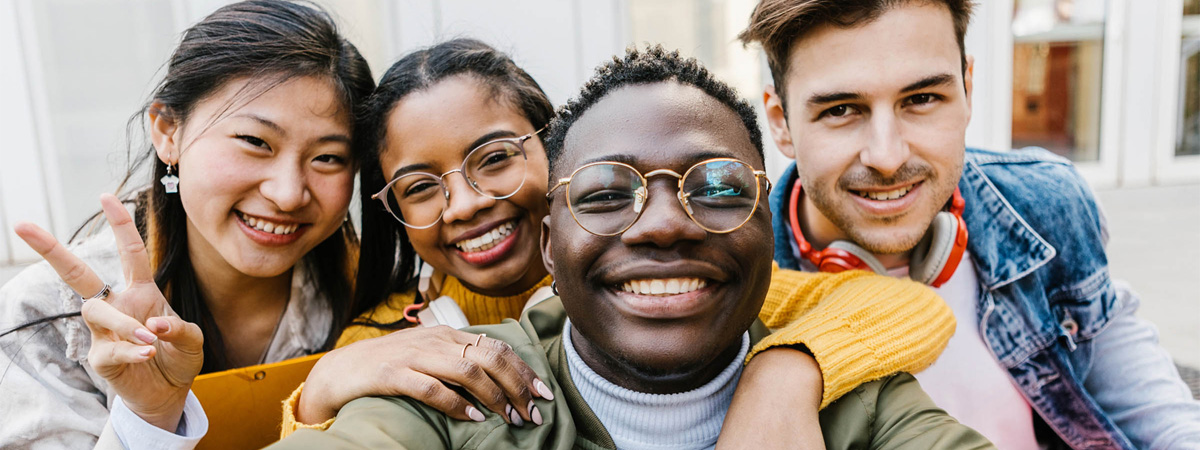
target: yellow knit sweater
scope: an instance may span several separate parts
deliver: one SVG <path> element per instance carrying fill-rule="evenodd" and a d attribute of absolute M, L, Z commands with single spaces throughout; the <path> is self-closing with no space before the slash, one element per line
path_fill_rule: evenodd
<path fill-rule="evenodd" d="M 857 271 L 834 274 L 801 272 L 776 268 L 768 294 L 759 317 L 774 333 L 756 344 L 746 359 L 770 347 L 803 345 L 811 352 L 821 369 L 824 387 L 821 409 L 861 384 L 898 372 L 919 372 L 933 363 L 944 349 L 954 331 L 956 323 L 951 310 L 932 290 L 919 283 Z M 469 291 L 453 277 L 447 277 L 441 293 L 456 300 L 471 324 L 488 324 L 519 316 L 527 298 L 537 289 L 550 284 L 550 276 L 523 294 L 502 298 L 488 297 Z M 362 317 L 381 323 L 394 322 L 402 316 L 404 307 L 412 303 L 415 292 L 396 295 Z M 303 384 L 285 401 L 281 438 L 300 428 L 327 429 L 335 419 L 312 425 L 297 422 L 293 413 L 303 389 Z M 390 331 L 366 326 L 351 326 L 344 331 L 337 344 L 341 347 L 357 341 L 386 335 Z"/>

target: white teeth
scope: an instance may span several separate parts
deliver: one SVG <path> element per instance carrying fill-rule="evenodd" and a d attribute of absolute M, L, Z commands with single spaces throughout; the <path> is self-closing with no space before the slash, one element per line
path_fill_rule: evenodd
<path fill-rule="evenodd" d="M 268 233 L 279 235 L 286 235 L 291 234 L 297 230 L 299 226 L 298 224 L 287 225 L 270 222 L 263 219 L 253 217 L 240 213 L 238 214 L 246 224 L 255 229 Z"/>
<path fill-rule="evenodd" d="M 461 241 L 454 245 L 459 249 L 468 253 L 488 250 L 496 245 L 512 232 L 515 228 L 515 222 L 510 222 L 499 226 L 480 236 L 474 238 Z"/>
<path fill-rule="evenodd" d="M 898 199 L 903 197 L 912 190 L 915 185 L 911 185 L 899 189 L 882 192 L 876 192 L 856 191 L 857 194 L 862 197 L 868 199 L 882 201 Z"/>
<path fill-rule="evenodd" d="M 705 280 L 694 278 L 672 278 L 667 279 L 632 280 L 622 284 L 621 288 L 625 292 L 641 295 L 654 295 L 658 296 L 684 294 L 704 288 L 708 284 Z"/>

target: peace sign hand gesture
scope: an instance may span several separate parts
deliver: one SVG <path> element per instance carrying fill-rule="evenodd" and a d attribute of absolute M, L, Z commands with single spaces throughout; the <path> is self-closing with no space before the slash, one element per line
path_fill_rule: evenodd
<path fill-rule="evenodd" d="M 198 326 L 180 319 L 172 309 L 155 283 L 146 248 L 129 213 L 115 196 L 105 193 L 100 199 L 104 213 L 115 236 L 127 289 L 121 292 L 107 292 L 108 286 L 80 259 L 65 248 L 49 233 L 30 223 L 20 223 L 14 228 L 18 235 L 47 261 L 70 287 L 83 295 L 97 295 L 84 302 L 81 315 L 92 333 L 88 361 L 99 375 L 106 379 L 131 410 L 149 423 L 172 432 L 177 429 L 192 381 L 203 365 L 203 336 Z"/>

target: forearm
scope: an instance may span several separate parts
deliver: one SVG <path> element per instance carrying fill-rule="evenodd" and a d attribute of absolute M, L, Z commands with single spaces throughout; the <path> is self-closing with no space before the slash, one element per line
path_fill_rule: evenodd
<path fill-rule="evenodd" d="M 805 345 L 818 363 L 823 379 L 822 408 L 859 385 L 898 372 L 917 372 L 931 365 L 944 349 L 955 329 L 955 321 L 952 311 L 931 289 L 918 283 L 856 271 L 833 274 L 817 274 L 780 270 L 774 274 L 772 288 L 760 317 L 775 332 L 758 343 L 750 353 L 750 357 L 768 348 L 779 346 Z"/>
<path fill-rule="evenodd" d="M 810 355 L 795 349 L 780 347 L 762 353 L 747 364 L 741 377 L 731 405 L 725 419 L 717 445 L 717 449 L 758 449 L 769 448 L 823 449 L 824 442 L 818 417 L 818 409 L 823 391 L 821 375 L 816 363 Z"/>

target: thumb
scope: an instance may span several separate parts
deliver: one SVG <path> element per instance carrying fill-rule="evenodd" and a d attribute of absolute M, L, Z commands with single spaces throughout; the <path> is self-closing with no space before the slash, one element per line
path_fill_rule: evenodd
<path fill-rule="evenodd" d="M 199 327 L 176 316 L 150 317 L 146 322 L 146 327 L 160 339 L 173 345 L 181 351 L 189 353 L 203 353 L 203 336 Z"/>

